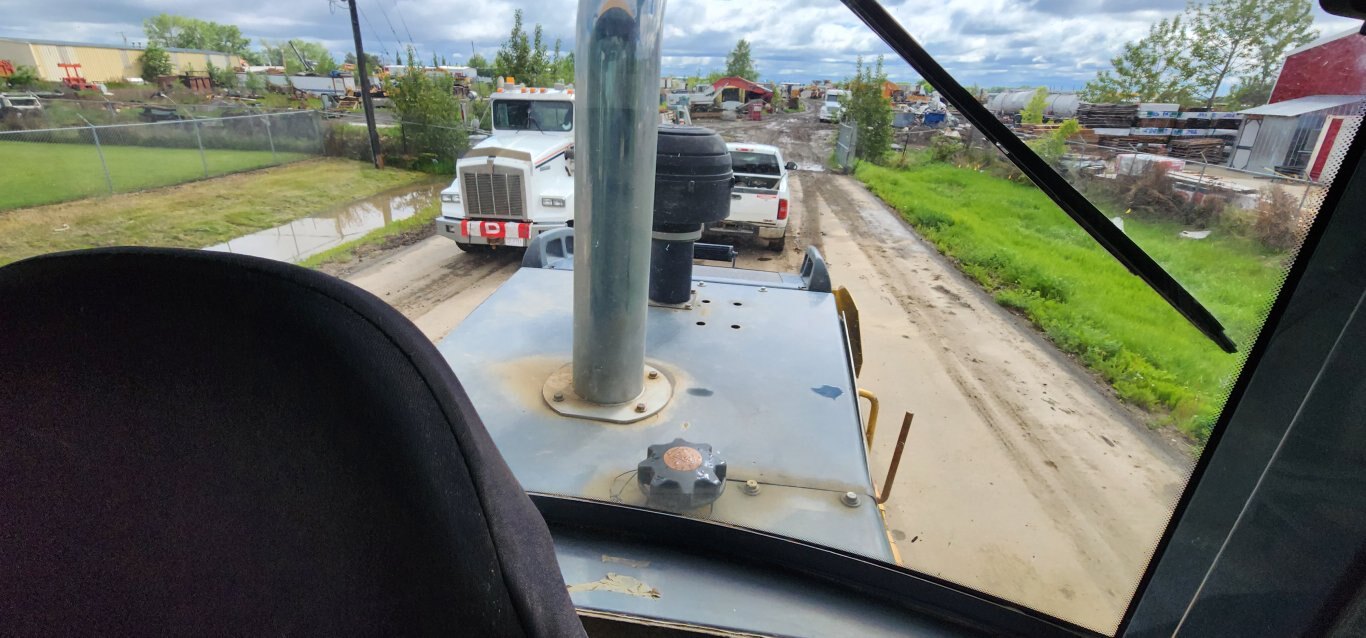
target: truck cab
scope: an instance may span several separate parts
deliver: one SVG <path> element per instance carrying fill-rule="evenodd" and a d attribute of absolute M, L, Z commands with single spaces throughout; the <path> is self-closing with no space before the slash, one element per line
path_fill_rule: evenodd
<path fill-rule="evenodd" d="M 574 202 L 573 157 L 574 134 L 574 89 L 517 88 L 501 89 L 490 97 L 492 134 L 469 151 L 457 162 L 455 180 L 441 192 L 441 215 L 435 220 L 438 233 L 451 239 L 464 251 L 486 251 L 501 247 L 525 247 L 540 233 L 569 225 L 573 218 Z"/>
<path fill-rule="evenodd" d="M 842 100 L 848 93 L 847 91 L 838 89 L 830 89 L 826 93 L 818 114 L 819 121 L 823 123 L 832 122 L 839 122 L 842 116 L 843 108 Z"/>

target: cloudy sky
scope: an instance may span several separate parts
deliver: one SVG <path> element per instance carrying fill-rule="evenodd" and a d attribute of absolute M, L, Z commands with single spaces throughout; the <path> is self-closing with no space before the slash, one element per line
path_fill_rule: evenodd
<path fill-rule="evenodd" d="M 1187 0 L 883 0 L 902 24 L 964 84 L 999 85 L 1046 85 L 1061 89 L 1076 88 L 1093 76 L 1126 41 L 1141 37 L 1153 20 L 1181 11 Z M 673 0 L 667 3 L 664 72 L 682 75 L 723 67 L 725 55 L 739 38 L 751 40 L 762 79 L 805 81 L 818 78 L 841 79 L 852 73 L 855 56 L 887 53 L 893 80 L 911 80 L 915 75 L 837 0 Z M 0 0 L 0 36 L 116 43 L 142 40 L 142 18 L 164 12 L 238 25 L 252 40 L 299 38 L 320 41 L 340 58 L 352 46 L 345 6 L 324 0 L 237 0 L 211 3 L 192 0 Z M 468 58 L 472 48 L 491 58 L 511 27 L 513 10 L 523 8 L 528 24 L 542 23 L 551 42 L 560 37 L 569 44 L 577 3 L 572 0 L 513 1 L 503 0 L 360 0 L 367 50 L 392 54 L 409 41 L 427 58 L 435 51 L 453 64 Z M 1322 13 L 1315 2 L 1315 21 L 1322 34 L 1336 33 L 1353 27 L 1353 22 Z"/>

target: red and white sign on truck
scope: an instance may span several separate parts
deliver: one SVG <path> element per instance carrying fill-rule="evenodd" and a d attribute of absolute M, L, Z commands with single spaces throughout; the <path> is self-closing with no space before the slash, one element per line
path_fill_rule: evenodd
<path fill-rule="evenodd" d="M 724 221 L 708 226 L 707 234 L 747 235 L 766 242 L 770 249 L 781 252 L 785 245 L 790 207 L 788 180 L 789 171 L 796 169 L 796 164 L 791 162 L 784 163 L 781 153 L 775 146 L 743 143 L 727 143 L 732 159 L 732 168 L 736 181 L 732 191 L 730 216 Z"/>

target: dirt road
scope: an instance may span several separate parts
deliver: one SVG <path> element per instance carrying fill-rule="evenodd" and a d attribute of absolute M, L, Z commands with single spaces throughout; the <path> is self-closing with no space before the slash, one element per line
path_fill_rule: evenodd
<path fill-rule="evenodd" d="M 888 521 L 906 564 L 917 570 L 1010 599 L 1101 631 L 1113 630 L 1169 517 L 1189 469 L 1189 458 L 1144 427 L 1086 373 L 961 275 L 853 178 L 821 171 L 835 132 L 808 113 L 772 117 L 764 122 L 698 122 L 720 130 L 730 140 L 774 144 L 805 169 L 791 179 L 793 227 L 786 253 L 776 254 L 755 246 L 742 248 L 741 267 L 795 271 L 807 245 L 816 245 L 828 259 L 836 284 L 848 287 L 859 305 L 866 358 L 859 384 L 882 398 L 884 416 L 872 452 L 875 475 L 885 471 L 903 411 L 915 412 L 916 419 L 888 511 Z M 462 254 L 445 238 L 434 237 L 377 258 L 342 276 L 394 304 L 435 341 L 452 329 L 518 266 L 507 256 Z"/>

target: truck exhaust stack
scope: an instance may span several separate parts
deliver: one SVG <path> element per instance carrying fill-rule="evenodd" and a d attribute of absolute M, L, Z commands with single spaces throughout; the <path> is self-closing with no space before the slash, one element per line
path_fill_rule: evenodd
<path fill-rule="evenodd" d="M 575 133 L 576 173 L 573 339 L 573 392 L 588 402 L 607 405 L 626 403 L 641 396 L 646 381 L 645 336 L 655 185 L 654 175 L 658 133 L 658 89 L 664 0 L 579 0 L 575 77 L 579 115 Z"/>

